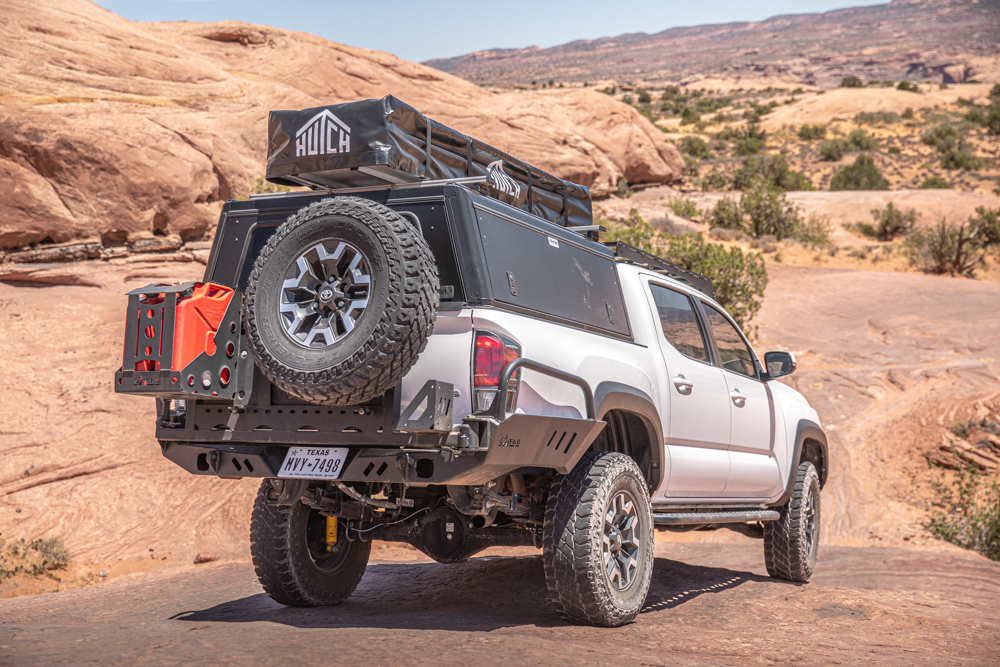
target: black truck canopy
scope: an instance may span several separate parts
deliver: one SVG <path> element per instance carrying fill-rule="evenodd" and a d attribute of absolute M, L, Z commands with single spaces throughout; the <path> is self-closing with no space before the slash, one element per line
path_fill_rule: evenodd
<path fill-rule="evenodd" d="M 591 197 L 587 187 L 560 179 L 482 142 L 467 136 L 429 118 L 391 95 L 386 97 L 295 111 L 270 111 L 268 125 L 269 139 L 266 177 L 269 182 L 287 185 L 305 185 L 316 188 L 342 189 L 435 180 L 487 177 L 479 186 L 480 192 L 554 223 L 566 226 L 592 225 Z"/>

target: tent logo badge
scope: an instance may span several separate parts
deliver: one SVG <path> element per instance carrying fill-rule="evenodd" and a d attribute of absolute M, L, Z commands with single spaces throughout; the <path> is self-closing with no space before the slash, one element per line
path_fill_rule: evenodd
<path fill-rule="evenodd" d="M 503 160 L 498 160 L 488 164 L 487 169 L 491 180 L 495 188 L 501 192 L 512 196 L 515 198 L 519 197 L 521 190 L 520 185 L 512 178 L 503 171 Z"/>
<path fill-rule="evenodd" d="M 350 152 L 350 128 L 332 113 L 328 109 L 324 109 L 308 121 L 295 135 L 295 157 L 344 153 Z"/>

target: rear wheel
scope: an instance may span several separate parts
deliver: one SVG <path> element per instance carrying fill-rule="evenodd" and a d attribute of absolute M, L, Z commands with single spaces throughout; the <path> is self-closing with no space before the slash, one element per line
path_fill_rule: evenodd
<path fill-rule="evenodd" d="M 788 503 L 780 509 L 780 518 L 775 521 L 764 522 L 764 543 L 766 568 L 771 577 L 800 582 L 808 581 L 815 568 L 820 536 L 820 487 L 818 474 L 812 462 L 802 462 L 798 468 L 794 491 Z"/>
<path fill-rule="evenodd" d="M 653 564 L 653 526 L 650 500 L 646 484 L 636 462 L 621 453 L 591 452 L 585 455 L 570 474 L 559 478 L 553 485 L 546 508 L 543 536 L 543 555 L 546 579 L 550 597 L 557 610 L 569 621 L 599 626 L 620 626 L 634 619 L 644 603 L 650 586 Z"/>
<path fill-rule="evenodd" d="M 370 554 L 371 542 L 347 541 L 342 524 L 338 528 L 336 544 L 327 543 L 327 518 L 300 502 L 287 506 L 277 506 L 270 503 L 268 497 L 271 487 L 269 480 L 264 480 L 257 495 L 252 514 L 250 542 L 252 558 L 257 576 L 266 593 L 274 600 L 285 605 L 300 607 L 335 605 L 347 599 L 357 587 L 365 571 Z"/>

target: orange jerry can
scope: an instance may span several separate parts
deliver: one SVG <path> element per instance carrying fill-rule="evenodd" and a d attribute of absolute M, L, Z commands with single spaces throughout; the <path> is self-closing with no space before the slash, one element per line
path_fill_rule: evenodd
<path fill-rule="evenodd" d="M 211 283 L 194 283 L 191 296 L 179 296 L 176 304 L 173 337 L 174 342 L 171 365 L 172 369 L 180 371 L 203 352 L 213 356 L 216 350 L 215 334 L 235 291 L 231 288 Z"/>

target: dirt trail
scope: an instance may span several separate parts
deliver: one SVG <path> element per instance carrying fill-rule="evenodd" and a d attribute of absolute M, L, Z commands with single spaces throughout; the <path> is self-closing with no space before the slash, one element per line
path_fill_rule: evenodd
<path fill-rule="evenodd" d="M 764 577 L 759 543 L 738 545 L 659 545 L 652 587 L 646 607 L 634 624 L 616 630 L 566 626 L 546 603 L 541 562 L 537 557 L 474 559 L 465 564 L 385 563 L 371 565 L 356 594 L 340 607 L 312 609 L 287 609 L 271 601 L 262 591 L 249 564 L 230 563 L 158 578 L 135 578 L 66 593 L 0 601 L 0 665 L 87 664 L 248 664 L 263 655 L 293 655 L 303 664 L 322 662 L 371 665 L 476 664 L 509 661 L 522 665 L 568 664 L 755 665 L 767 664 L 996 665 L 1000 628 L 1000 565 L 968 553 L 949 555 L 894 549 L 827 547 L 821 551 L 820 565 L 812 583 L 798 586 Z"/>

